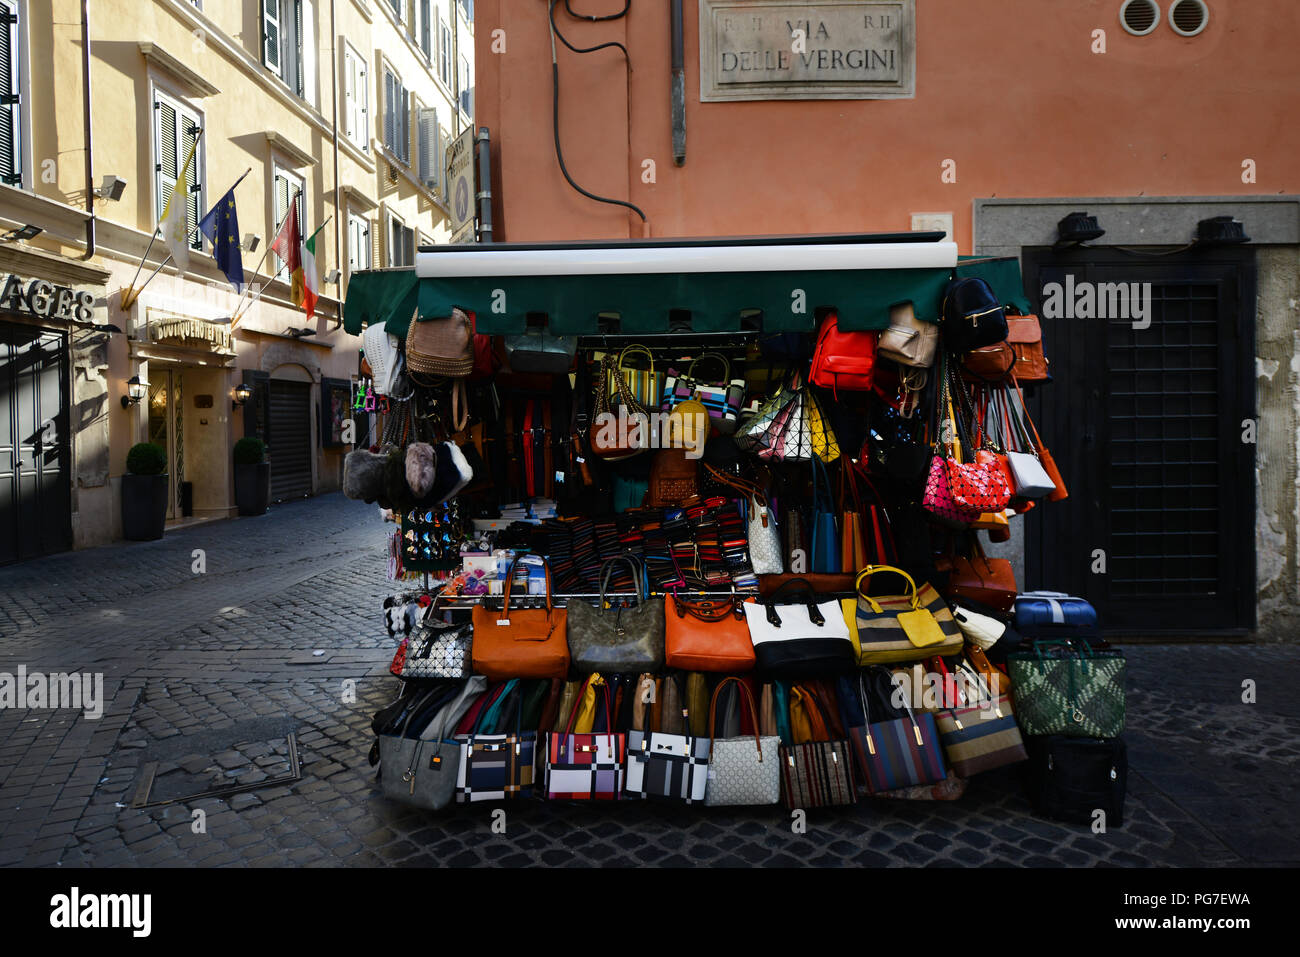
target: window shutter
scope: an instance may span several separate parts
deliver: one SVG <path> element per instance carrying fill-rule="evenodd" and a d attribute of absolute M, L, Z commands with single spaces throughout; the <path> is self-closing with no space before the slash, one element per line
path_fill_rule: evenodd
<path fill-rule="evenodd" d="M 281 75 L 281 38 L 279 0 L 262 0 L 262 19 L 263 63 L 277 76 Z"/>
<path fill-rule="evenodd" d="M 398 92 L 398 103 L 400 123 L 399 134 L 400 138 L 399 147 L 399 154 L 405 163 L 410 164 L 411 156 L 411 108 L 409 92 L 404 86 L 399 85 Z"/>
<path fill-rule="evenodd" d="M 201 206 L 203 175 L 203 152 L 200 148 L 195 150 L 183 187 L 187 195 L 189 211 L 189 221 L 192 227 L 196 227 L 202 215 Z M 177 114 L 177 119 L 181 124 L 179 151 L 177 162 L 183 164 L 191 148 L 197 142 L 201 125 L 196 116 L 182 112 Z M 201 234 L 196 234 L 191 241 L 191 247 L 202 250 Z"/>
<path fill-rule="evenodd" d="M 405 248 L 403 266 L 413 266 L 415 262 L 415 233 L 414 228 L 404 229 Z"/>
<path fill-rule="evenodd" d="M 173 106 L 161 100 L 154 100 L 155 126 L 156 162 L 155 166 L 156 182 L 155 194 L 157 203 L 156 218 L 161 217 L 176 186 L 179 161 L 177 154 L 177 113 Z"/>
<path fill-rule="evenodd" d="M 343 91 L 344 107 L 343 113 L 345 126 L 344 133 L 347 138 L 356 141 L 356 122 L 355 110 L 357 94 L 356 90 L 355 59 L 345 46 L 343 53 L 344 60 L 343 77 L 344 87 Z"/>
<path fill-rule="evenodd" d="M 419 11 L 420 46 L 426 58 L 433 60 L 432 44 L 433 40 L 433 33 L 431 9 L 431 0 L 419 0 Z"/>
<path fill-rule="evenodd" d="M 20 112 L 18 73 L 17 7 L 10 2 L 0 2 L 0 182 L 10 185 L 22 185 L 21 159 Z"/>
<path fill-rule="evenodd" d="M 385 82 L 384 105 L 384 143 L 386 148 L 395 153 L 397 137 L 396 128 L 396 94 L 397 85 L 395 76 L 391 72 L 385 71 L 384 78 Z"/>
<path fill-rule="evenodd" d="M 438 138 L 437 108 L 420 108 L 418 115 L 418 164 L 420 181 L 430 189 L 436 188 L 438 184 L 438 158 L 437 154 Z"/>

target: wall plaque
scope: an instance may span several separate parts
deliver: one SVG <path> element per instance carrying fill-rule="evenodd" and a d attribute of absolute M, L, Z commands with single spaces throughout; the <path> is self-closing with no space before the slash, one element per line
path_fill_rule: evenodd
<path fill-rule="evenodd" d="M 745 100 L 911 98 L 915 93 L 915 0 L 828 0 L 824 2 L 793 2 L 778 0 L 700 0 L 701 102 Z"/>

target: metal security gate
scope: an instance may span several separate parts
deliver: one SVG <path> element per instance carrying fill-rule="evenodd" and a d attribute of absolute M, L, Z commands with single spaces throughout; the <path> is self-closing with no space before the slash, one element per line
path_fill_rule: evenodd
<path fill-rule="evenodd" d="M 66 335 L 19 324 L 0 323 L 0 564 L 71 549 L 71 464 L 69 418 L 69 377 Z"/>
<path fill-rule="evenodd" d="M 1192 250 L 1164 257 L 1110 249 L 1080 247 L 1066 250 L 1029 250 L 1025 256 L 1025 288 L 1040 304 L 1046 284 L 1151 284 L 1149 316 L 1074 317 L 1043 318 L 1044 342 L 1055 380 L 1030 401 L 1032 412 L 1068 484 L 1070 499 L 1044 505 L 1026 516 L 1026 585 L 1082 595 L 1096 605 L 1108 630 L 1120 633 L 1197 635 L 1249 630 L 1254 627 L 1255 503 L 1253 424 L 1255 262 L 1250 248 Z"/>
<path fill-rule="evenodd" d="M 310 384 L 272 379 L 269 383 L 269 414 L 266 429 L 272 482 L 271 495 L 273 502 L 309 496 L 312 492 L 312 466 L 313 440 Z"/>

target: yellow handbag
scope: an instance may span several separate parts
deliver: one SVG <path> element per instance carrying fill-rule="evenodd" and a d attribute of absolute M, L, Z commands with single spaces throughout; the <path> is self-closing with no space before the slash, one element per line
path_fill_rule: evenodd
<path fill-rule="evenodd" d="M 665 448 L 682 448 L 701 452 L 710 432 L 710 419 L 706 405 L 693 397 L 674 406 L 668 416 L 664 426 L 666 433 L 662 438 L 661 446 Z"/>
<path fill-rule="evenodd" d="M 964 646 L 964 638 L 945 601 L 929 583 L 918 589 L 910 575 L 894 566 L 869 565 L 860 572 L 855 582 L 857 635 L 860 665 L 901 663 L 924 659 L 932 655 L 956 654 Z M 899 576 L 909 585 L 908 592 L 900 595 L 868 596 L 862 586 L 871 576 L 883 572 Z"/>
<path fill-rule="evenodd" d="M 572 734 L 589 734 L 593 730 L 596 714 L 596 690 L 605 684 L 604 679 L 597 673 L 593 673 L 584 688 L 581 699 L 577 707 Z"/>
<path fill-rule="evenodd" d="M 840 604 L 854 649 L 857 661 L 861 659 L 861 649 L 857 623 L 857 598 L 841 599 Z"/>
<path fill-rule="evenodd" d="M 840 457 L 841 451 L 836 437 L 823 416 L 820 404 L 810 390 L 805 389 L 804 398 L 804 409 L 813 453 L 825 463 L 833 462 Z"/>

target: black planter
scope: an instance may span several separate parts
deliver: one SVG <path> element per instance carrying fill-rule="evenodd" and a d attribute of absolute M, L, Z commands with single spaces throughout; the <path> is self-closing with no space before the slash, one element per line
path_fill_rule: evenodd
<path fill-rule="evenodd" d="M 168 501 L 169 475 L 136 475 L 127 473 L 122 476 L 121 487 L 121 508 L 124 539 L 135 541 L 148 541 L 162 539 L 164 532 Z"/>
<path fill-rule="evenodd" d="M 264 462 L 252 464 L 238 464 L 234 465 L 235 500 L 240 516 L 253 516 L 265 514 L 268 509 L 270 498 L 270 463 Z"/>

